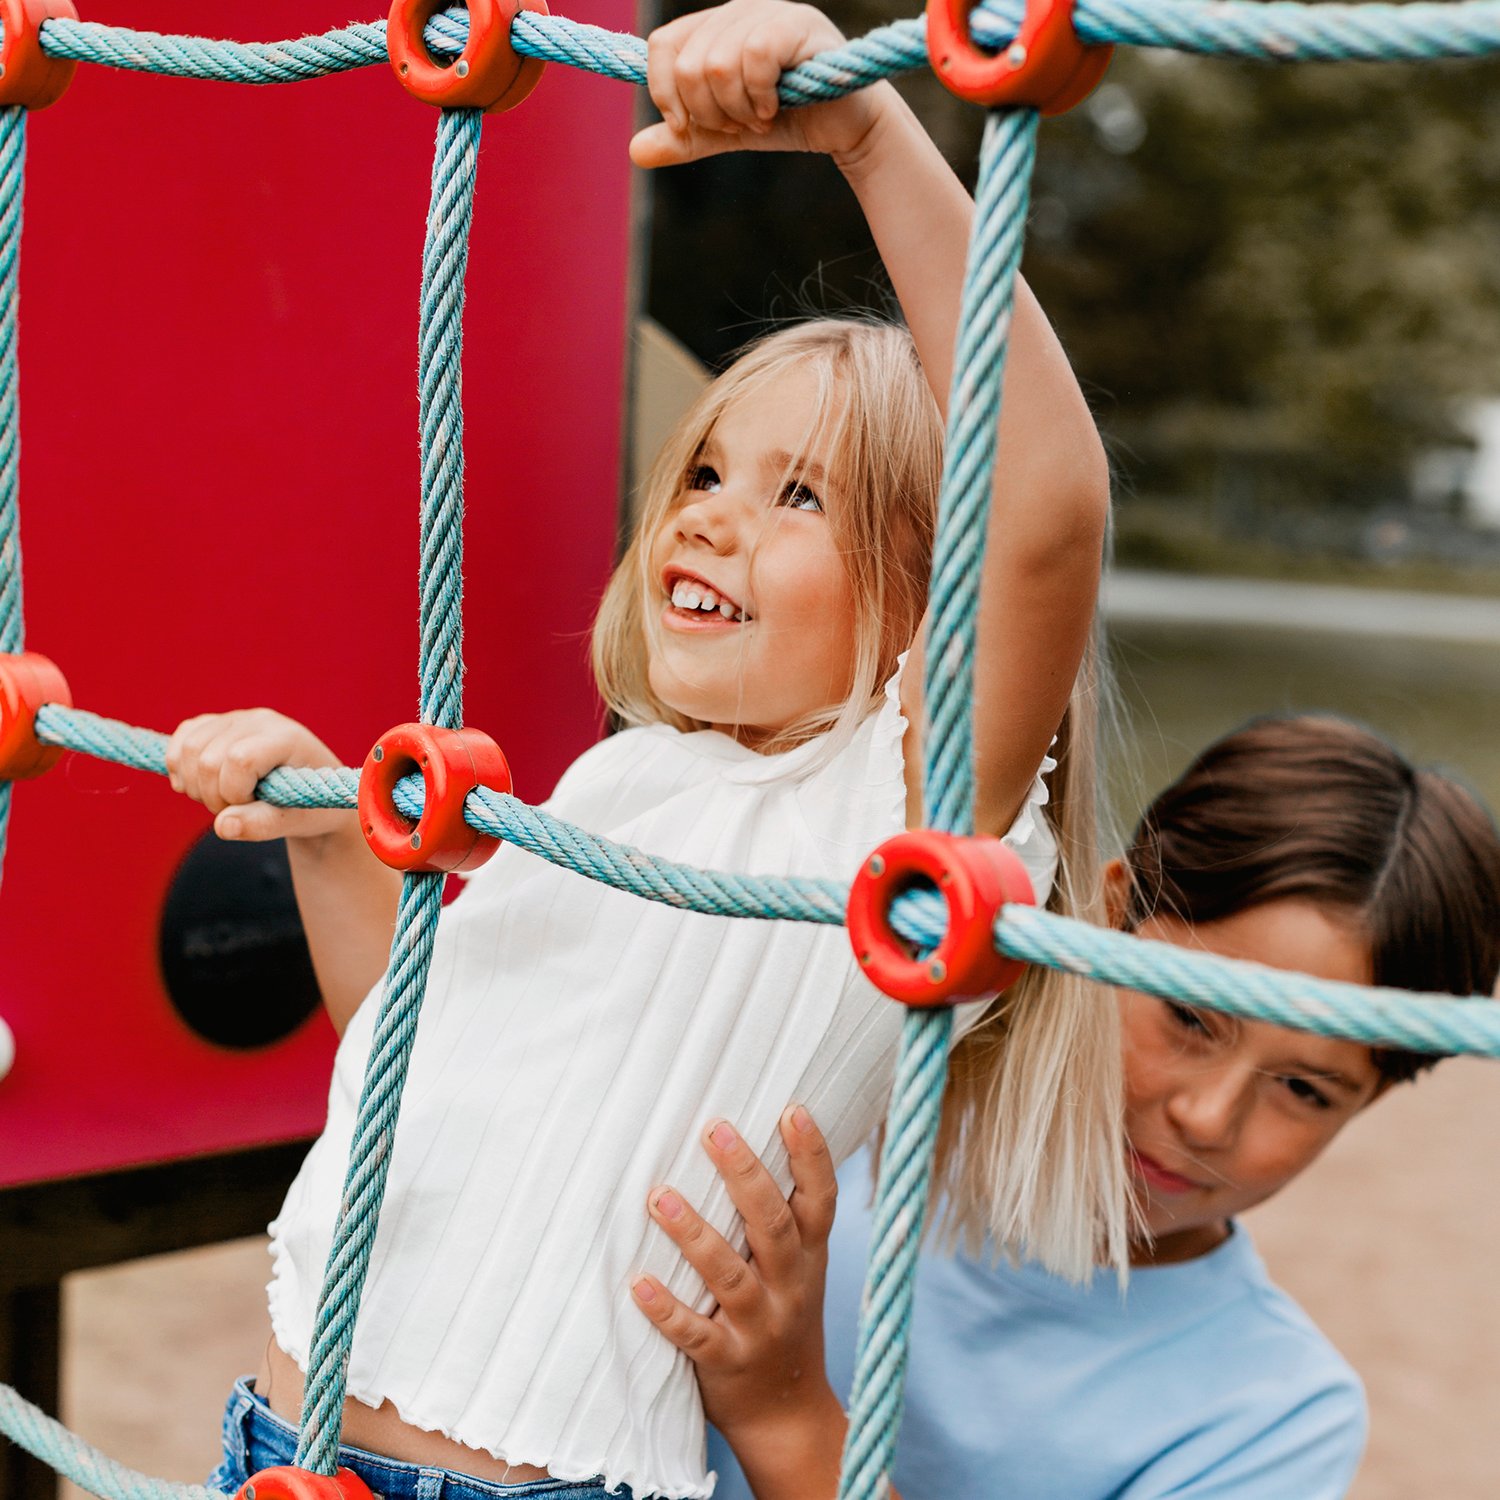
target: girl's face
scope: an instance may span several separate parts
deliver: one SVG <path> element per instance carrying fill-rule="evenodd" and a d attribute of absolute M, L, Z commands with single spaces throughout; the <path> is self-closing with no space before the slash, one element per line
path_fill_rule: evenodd
<path fill-rule="evenodd" d="M 680 502 L 664 519 L 652 545 L 649 564 L 658 602 L 660 629 L 648 630 L 649 682 L 659 699 L 678 712 L 756 746 L 807 715 L 841 705 L 850 692 L 856 648 L 852 588 L 832 531 L 829 512 L 843 502 L 833 468 L 832 440 L 826 432 L 808 430 L 820 396 L 813 372 L 793 372 L 736 398 L 723 413 L 693 463 Z"/>
<path fill-rule="evenodd" d="M 1139 1265 L 1184 1260 L 1206 1252 L 1228 1236 L 1228 1219 L 1267 1199 L 1307 1167 L 1343 1126 L 1378 1093 L 1382 1079 L 1369 1046 L 1221 1015 L 1130 991 L 1118 991 L 1124 1042 L 1126 1133 L 1137 1202 L 1151 1238 L 1134 1257 Z M 1197 927 L 1161 916 L 1141 924 L 1141 936 L 1338 981 L 1367 984 L 1372 978 L 1368 946 L 1360 936 L 1311 902 L 1281 899 Z"/>

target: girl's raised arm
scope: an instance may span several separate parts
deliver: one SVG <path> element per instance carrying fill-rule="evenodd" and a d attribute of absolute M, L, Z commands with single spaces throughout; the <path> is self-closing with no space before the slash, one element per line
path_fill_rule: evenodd
<path fill-rule="evenodd" d="M 973 204 L 947 163 L 890 84 L 882 84 L 829 103 L 781 112 L 775 88 L 779 73 L 843 38 L 817 9 L 780 0 L 732 0 L 727 4 L 673 21 L 650 37 L 648 84 L 665 121 L 637 134 L 631 156 L 641 166 L 663 166 L 739 149 L 815 151 L 831 155 L 856 193 L 899 298 L 935 396 L 946 408 Z M 1062 719 L 1088 640 L 1098 588 L 1108 507 L 1108 472 L 1102 444 L 1068 361 L 1034 297 L 1018 279 L 1010 338 L 975 662 L 976 829 L 998 834 L 1010 826 Z M 921 724 L 922 655 L 920 633 L 901 685 L 911 723 Z M 920 822 L 920 746 L 908 744 L 909 822 Z"/>

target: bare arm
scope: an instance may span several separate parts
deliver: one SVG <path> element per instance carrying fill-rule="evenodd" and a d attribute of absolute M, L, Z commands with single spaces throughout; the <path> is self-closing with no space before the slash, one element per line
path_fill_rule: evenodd
<path fill-rule="evenodd" d="M 214 831 L 223 839 L 253 841 L 286 838 L 294 888 L 320 990 L 331 1021 L 340 1035 L 385 968 L 393 932 L 401 877 L 370 854 L 353 811 L 284 809 L 252 800 L 256 783 L 276 766 L 336 766 L 338 758 L 305 727 L 268 709 L 254 709 L 187 719 L 173 734 L 167 747 L 167 766 L 173 787 L 207 806 L 215 814 Z"/>
<path fill-rule="evenodd" d="M 666 121 L 639 133 L 631 148 L 638 165 L 657 167 L 738 149 L 815 151 L 832 155 L 858 198 L 898 295 L 939 406 L 946 406 L 973 205 L 961 184 L 894 89 L 886 83 L 825 104 L 781 112 L 774 89 L 781 71 L 843 39 L 826 17 L 812 7 L 775 0 L 730 0 L 729 4 L 683 17 L 651 35 L 648 69 L 651 92 Z M 976 828 L 998 834 L 1011 824 L 1062 717 L 1087 641 L 1098 586 L 1108 502 L 1107 468 L 1098 435 L 1068 362 L 1034 297 L 1018 282 L 1008 358 L 976 651 L 975 749 L 977 781 Z M 923 658 L 920 632 L 901 687 L 908 716 L 920 725 Z M 920 822 L 920 737 L 912 735 L 907 746 L 908 821 Z"/>

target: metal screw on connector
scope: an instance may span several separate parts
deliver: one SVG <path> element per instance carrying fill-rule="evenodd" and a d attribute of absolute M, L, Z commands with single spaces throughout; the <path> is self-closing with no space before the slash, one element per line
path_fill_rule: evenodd
<path fill-rule="evenodd" d="M 868 867 L 869 874 L 874 877 L 879 877 L 885 872 L 885 862 L 882 856 L 876 855 L 871 857 Z"/>
<path fill-rule="evenodd" d="M 406 76 L 409 72 L 409 62 L 403 60 L 399 65 L 398 71 L 401 76 Z"/>
<path fill-rule="evenodd" d="M 254 1486 L 247 1484 L 244 1490 L 244 1500 L 256 1500 L 256 1492 Z"/>
<path fill-rule="evenodd" d="M 464 59 L 460 59 L 455 65 L 454 71 L 457 77 L 464 78 L 468 76 L 470 69 L 468 61 Z"/>
<path fill-rule="evenodd" d="M 372 758 L 377 762 L 383 761 L 384 757 L 383 747 L 377 745 L 372 752 Z"/>
<path fill-rule="evenodd" d="M 1023 43 L 1016 42 L 1008 50 L 1006 56 L 1007 62 L 1012 69 L 1018 69 L 1024 65 L 1028 57 L 1027 49 Z"/>
<path fill-rule="evenodd" d="M 935 983 L 942 983 L 946 978 L 947 971 L 945 963 L 940 960 L 934 960 L 927 965 L 928 978 Z"/>
<path fill-rule="evenodd" d="M 0 77 L 4 77 L 6 69 L 4 64 L 0 62 Z"/>
<path fill-rule="evenodd" d="M 410 837 L 410 847 L 414 850 L 420 850 L 421 846 L 421 837 L 419 833 L 413 833 Z"/>

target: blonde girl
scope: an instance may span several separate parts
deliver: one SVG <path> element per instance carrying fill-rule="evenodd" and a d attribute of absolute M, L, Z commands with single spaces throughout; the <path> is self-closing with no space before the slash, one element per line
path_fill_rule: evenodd
<path fill-rule="evenodd" d="M 443 916 L 391 1162 L 386 1201 L 349 1364 L 344 1460 L 387 1500 L 522 1493 L 707 1497 L 703 1415 L 690 1364 L 625 1303 L 644 1274 L 701 1307 L 704 1287 L 657 1226 L 640 1223 L 640 1197 L 667 1179 L 693 1194 L 720 1233 L 737 1234 L 735 1210 L 691 1139 L 716 1118 L 735 1118 L 756 1150 L 772 1150 L 786 1099 L 814 1107 L 836 1155 L 849 1154 L 882 1114 L 901 1016 L 857 974 L 842 933 L 809 925 L 683 915 L 503 848 Z M 961 186 L 889 87 L 781 118 L 774 107 L 776 74 L 839 36 L 817 12 L 771 0 L 741 0 L 663 28 L 650 43 L 651 91 L 665 118 L 633 143 L 636 162 L 655 167 L 738 146 L 830 153 L 862 202 L 912 328 L 830 319 L 782 331 L 750 350 L 693 406 L 652 472 L 638 533 L 602 601 L 593 655 L 603 697 L 628 727 L 581 754 L 553 792 L 551 811 L 601 835 L 701 867 L 846 879 L 879 840 L 921 818 L 921 623 L 941 454 L 940 430 L 971 206 Z M 1043 898 L 1072 910 L 1094 882 L 1087 656 L 1107 505 L 1106 465 L 1075 380 L 1035 301 L 1019 291 L 975 663 L 976 826 L 1011 842 Z M 299 903 L 328 1010 L 341 1034 L 326 1124 L 272 1229 L 271 1333 L 258 1379 L 230 1397 L 221 1489 L 291 1452 L 316 1304 L 395 911 L 396 885 L 346 814 L 281 811 L 251 800 L 256 781 L 276 764 L 326 764 L 335 757 L 309 730 L 265 709 L 189 720 L 167 752 L 174 783 L 213 810 L 221 837 L 288 839 Z M 975 1222 L 1059 1269 L 1080 1273 L 1121 1239 L 1124 1162 L 1118 1134 L 1118 1042 L 1106 1009 L 1061 987 L 1016 996 L 978 1028 L 995 1103 L 992 1140 L 954 1148 L 969 1159 Z M 559 544 L 567 545 L 567 496 L 553 496 Z"/>

